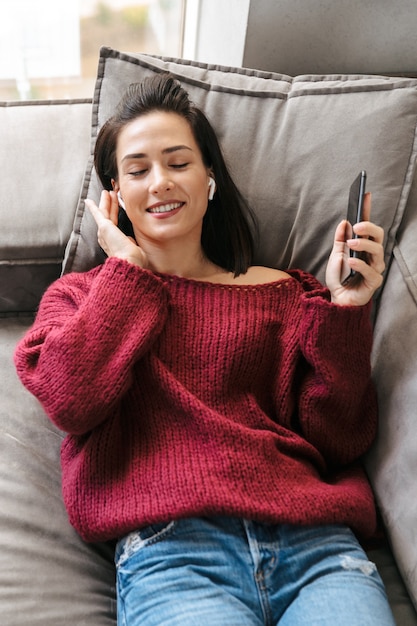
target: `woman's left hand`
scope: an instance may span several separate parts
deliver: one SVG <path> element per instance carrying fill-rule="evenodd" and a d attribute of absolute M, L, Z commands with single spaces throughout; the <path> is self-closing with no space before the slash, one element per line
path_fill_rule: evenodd
<path fill-rule="evenodd" d="M 330 255 L 326 271 L 326 284 L 331 293 L 331 301 L 342 306 L 352 305 L 361 306 L 369 302 L 375 292 L 382 285 L 382 274 L 385 268 L 383 243 L 384 235 L 383 229 L 369 221 L 362 221 L 354 226 L 354 231 L 359 238 L 345 240 L 345 233 L 350 224 L 344 219 L 338 226 L 335 233 L 333 249 Z M 348 263 L 349 267 L 361 275 L 361 280 L 350 285 L 343 286 L 341 282 L 342 265 Z M 364 202 L 364 216 L 365 220 L 370 216 L 371 196 L 367 192 Z M 349 249 L 366 253 L 367 261 L 349 256 Z"/>

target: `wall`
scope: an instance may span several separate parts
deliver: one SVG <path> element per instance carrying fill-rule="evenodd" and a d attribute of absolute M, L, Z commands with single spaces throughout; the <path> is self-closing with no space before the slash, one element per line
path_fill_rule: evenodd
<path fill-rule="evenodd" d="M 188 4 L 198 6 L 198 17 L 194 23 L 189 25 L 188 32 L 195 35 L 195 46 L 183 56 L 204 62 L 256 68 L 292 75 L 310 73 L 352 73 L 417 74 L 417 0 L 306 0 L 205 0 L 188 0 Z"/>

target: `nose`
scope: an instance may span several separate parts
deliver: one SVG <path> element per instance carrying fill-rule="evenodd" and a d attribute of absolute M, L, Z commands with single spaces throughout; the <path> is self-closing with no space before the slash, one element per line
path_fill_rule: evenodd
<path fill-rule="evenodd" d="M 164 168 L 154 168 L 152 177 L 149 188 L 150 193 L 155 194 L 159 194 L 163 193 L 172 189 L 174 185 L 169 175 L 169 172 Z"/>

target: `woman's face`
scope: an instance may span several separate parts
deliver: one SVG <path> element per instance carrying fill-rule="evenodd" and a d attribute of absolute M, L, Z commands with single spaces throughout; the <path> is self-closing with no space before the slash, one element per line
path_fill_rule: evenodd
<path fill-rule="evenodd" d="M 185 119 L 174 113 L 154 111 L 132 120 L 121 131 L 118 138 L 116 154 L 118 173 L 118 180 L 114 182 L 115 191 L 119 191 L 125 205 L 127 214 L 133 226 L 135 236 L 139 244 L 147 241 L 162 244 L 168 241 L 179 240 L 186 242 L 191 237 L 200 243 L 203 218 L 207 209 L 209 188 L 209 172 L 203 161 L 201 153 L 188 123 Z"/>

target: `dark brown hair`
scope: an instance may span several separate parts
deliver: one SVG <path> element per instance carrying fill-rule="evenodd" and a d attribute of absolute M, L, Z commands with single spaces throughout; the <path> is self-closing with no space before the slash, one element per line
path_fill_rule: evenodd
<path fill-rule="evenodd" d="M 216 182 L 217 189 L 213 200 L 209 201 L 203 223 L 201 243 L 207 258 L 228 271 L 233 271 L 236 275 L 246 272 L 252 261 L 254 244 L 253 239 L 254 219 L 252 214 L 229 174 L 216 134 L 204 113 L 190 101 L 188 94 L 174 77 L 167 73 L 162 73 L 130 85 L 113 115 L 102 127 L 97 138 L 94 156 L 95 169 L 104 188 L 108 190 L 112 190 L 112 180 L 118 180 L 116 152 L 118 136 L 124 126 L 139 116 L 156 111 L 164 111 L 178 114 L 188 122 L 201 153 L 204 164 L 211 171 Z M 119 227 L 128 235 L 133 235 L 133 228 L 125 212 L 121 210 L 119 216 Z"/>

